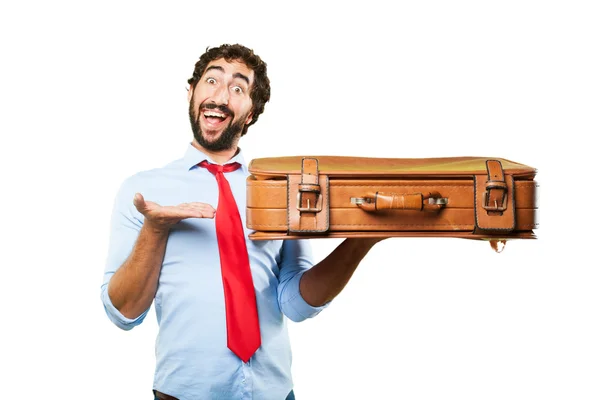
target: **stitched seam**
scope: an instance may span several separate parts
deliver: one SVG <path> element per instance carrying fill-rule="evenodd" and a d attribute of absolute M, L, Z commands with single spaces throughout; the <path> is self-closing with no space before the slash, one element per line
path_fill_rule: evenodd
<path fill-rule="evenodd" d="M 298 233 L 324 233 L 329 231 L 327 230 L 289 230 L 289 232 Z"/>
<path fill-rule="evenodd" d="M 472 224 L 334 224 L 333 227 L 352 226 L 455 226 L 468 227 L 472 226 Z M 286 227 L 285 225 L 267 224 L 252 224 L 250 228 L 251 229 L 255 227 L 275 227 L 285 229 Z M 519 224 L 518 227 L 529 227 L 538 226 L 540 223 L 536 223 L 532 224 Z M 316 231 L 310 231 L 313 232 L 318 232 Z"/>
<path fill-rule="evenodd" d="M 400 224 L 395 223 L 391 224 L 333 224 L 332 226 L 336 227 L 340 226 L 455 226 L 470 227 L 473 225 L 471 224 Z"/>
<path fill-rule="evenodd" d="M 276 189 L 280 190 L 282 185 L 270 184 L 250 184 L 251 187 L 258 187 L 270 189 Z"/>
<path fill-rule="evenodd" d="M 292 301 L 297 299 L 297 298 L 301 297 L 300 293 L 298 293 L 286 301 L 281 303 L 282 307 L 284 305 L 290 304 L 290 307 L 293 308 L 296 313 L 305 319 L 309 317 L 303 313 L 302 313 L 293 305 Z"/>
<path fill-rule="evenodd" d="M 287 231 L 291 233 L 290 224 L 291 226 L 290 217 L 291 219 L 290 212 L 290 204 L 291 188 L 290 190 L 291 180 L 289 174 L 287 177 L 287 205 L 286 209 L 287 217 Z"/>
<path fill-rule="evenodd" d="M 287 304 L 296 299 L 297 299 L 299 295 L 300 297 L 300 293 L 296 293 L 298 294 L 295 294 L 287 300 L 281 302 L 281 305 L 283 305 Z M 297 311 L 296 309 L 295 311 Z"/>
<path fill-rule="evenodd" d="M 467 183 L 462 185 L 432 184 L 425 185 L 423 184 L 379 184 L 373 183 L 371 184 L 365 184 L 343 185 L 336 185 L 338 184 L 331 185 L 337 188 L 354 187 L 392 187 L 396 186 L 403 187 L 401 186 L 414 187 L 441 187 L 439 186 L 448 187 L 468 187 L 472 185 L 471 183 Z"/>
<path fill-rule="evenodd" d="M 358 184 L 354 185 L 342 185 L 333 183 L 332 187 L 340 188 L 351 187 L 383 186 L 388 187 L 393 186 L 397 186 L 401 187 L 403 186 L 434 187 L 458 187 L 462 188 L 471 186 L 471 183 L 467 183 L 460 185 L 434 184 L 435 185 L 413 184 L 366 184 L 362 185 Z M 267 189 L 280 190 L 283 185 L 274 183 L 270 184 L 262 184 L 252 183 L 248 186 L 253 187 L 258 187 Z M 517 180 L 515 183 L 519 188 L 526 187 L 541 187 L 537 184 L 531 184 L 519 183 Z"/>
<path fill-rule="evenodd" d="M 474 186 L 473 184 L 474 199 L 475 223 L 475 230 L 478 229 L 482 229 L 479 225 L 479 214 L 477 197 L 477 187 L 478 183 L 476 174 L 473 177 Z"/>
<path fill-rule="evenodd" d="M 250 230 L 251 229 L 255 227 L 277 227 L 286 228 L 286 226 L 285 225 L 277 224 L 253 224 L 250 226 Z"/>

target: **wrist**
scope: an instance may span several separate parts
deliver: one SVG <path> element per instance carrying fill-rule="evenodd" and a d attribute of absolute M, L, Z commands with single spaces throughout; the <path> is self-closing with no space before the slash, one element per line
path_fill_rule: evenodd
<path fill-rule="evenodd" d="M 385 239 L 386 238 L 349 238 L 351 239 L 346 239 L 356 248 L 370 249 L 372 247 L 377 243 Z"/>
<path fill-rule="evenodd" d="M 159 238 L 168 236 L 170 230 L 170 226 L 167 226 L 155 224 L 146 219 L 142 225 L 142 229 L 145 233 Z"/>

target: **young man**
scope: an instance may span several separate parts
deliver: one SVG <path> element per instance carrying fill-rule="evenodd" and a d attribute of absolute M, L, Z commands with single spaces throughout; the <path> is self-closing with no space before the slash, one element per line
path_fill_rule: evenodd
<path fill-rule="evenodd" d="M 266 64 L 251 50 L 240 45 L 224 45 L 209 50 L 201 56 L 189 81 L 189 114 L 194 138 L 183 157 L 162 168 L 141 172 L 125 180 L 116 197 L 111 225 L 110 247 L 100 296 L 108 316 L 118 327 L 128 330 L 141 323 L 154 300 L 159 327 L 156 349 L 157 361 L 153 389 L 157 399 L 197 400 L 202 399 L 293 399 L 291 368 L 291 352 L 285 317 L 297 322 L 317 315 L 345 286 L 359 263 L 378 239 L 347 239 L 326 258 L 313 266 L 309 243 L 303 240 L 250 242 L 244 227 L 246 166 L 238 142 L 263 111 L 270 96 L 270 83 L 266 73 Z"/>

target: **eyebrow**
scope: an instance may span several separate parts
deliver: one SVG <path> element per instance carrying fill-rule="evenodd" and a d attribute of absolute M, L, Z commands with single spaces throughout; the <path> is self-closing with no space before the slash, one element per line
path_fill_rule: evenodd
<path fill-rule="evenodd" d="M 250 84 L 249 79 L 247 76 L 238 72 L 239 73 L 234 73 L 233 76 L 235 78 L 239 78 L 244 80 L 248 85 Z M 205 70 L 205 74 L 206 73 L 210 70 L 214 69 L 219 71 L 223 73 L 225 72 L 223 68 L 221 66 L 211 65 Z"/>
<path fill-rule="evenodd" d="M 249 79 L 248 77 L 240 73 L 234 73 L 233 76 L 235 78 L 240 78 L 244 80 L 248 85 L 250 84 Z"/>
<path fill-rule="evenodd" d="M 225 72 L 223 68 L 219 66 L 212 65 L 212 66 L 207 67 L 207 70 L 206 68 L 205 73 L 212 69 L 215 69 L 220 71 L 224 73 Z"/>

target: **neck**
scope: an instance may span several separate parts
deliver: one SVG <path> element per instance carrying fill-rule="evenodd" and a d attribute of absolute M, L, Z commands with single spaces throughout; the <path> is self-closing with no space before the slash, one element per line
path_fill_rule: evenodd
<path fill-rule="evenodd" d="M 234 144 L 231 149 L 216 152 L 208 150 L 202 146 L 194 139 L 191 144 L 197 149 L 205 154 L 210 157 L 210 159 L 214 161 L 219 164 L 225 164 L 235 156 L 239 151 L 237 144 Z"/>

